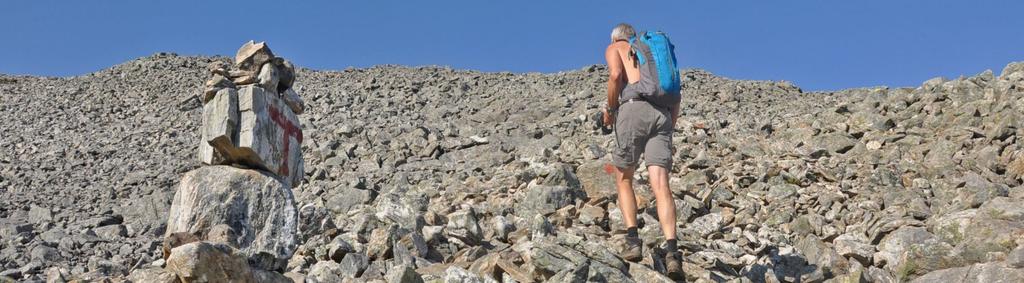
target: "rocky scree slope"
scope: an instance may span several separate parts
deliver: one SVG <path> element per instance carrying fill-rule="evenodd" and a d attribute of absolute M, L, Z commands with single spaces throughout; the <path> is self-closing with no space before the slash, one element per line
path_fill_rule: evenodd
<path fill-rule="evenodd" d="M 703 281 L 776 282 L 939 280 L 956 276 L 968 282 L 997 278 L 1024 278 L 1024 190 L 1021 186 L 1024 98 L 1024 64 L 1010 64 L 998 77 L 991 72 L 954 80 L 932 79 L 916 88 L 878 88 L 807 94 L 788 82 L 734 81 L 696 70 L 684 72 L 683 113 L 674 137 L 675 159 L 671 184 L 677 198 L 679 233 L 688 279 Z M 600 132 L 590 118 L 604 99 L 605 71 L 600 65 L 556 74 L 485 73 L 430 67 L 383 66 L 339 71 L 300 70 L 296 86 L 309 107 L 301 118 L 305 136 L 306 182 L 294 190 L 300 209 L 302 244 L 287 268 L 311 281 L 380 280 L 404 276 L 408 266 L 425 279 L 467 280 L 479 277 L 519 281 L 664 281 L 654 248 L 662 241 L 644 171 L 637 172 L 643 237 L 649 254 L 641 264 L 626 263 L 615 255 L 622 228 L 610 176 L 605 169 L 613 138 Z M 58 277 L 90 278 L 117 277 L 157 260 L 170 200 L 181 174 L 197 167 L 196 150 L 202 104 L 197 100 L 209 62 L 229 59 L 158 54 L 83 76 L 60 78 L 0 76 L 0 111 L 5 119 L 0 149 L 0 276 L 27 281 Z"/>

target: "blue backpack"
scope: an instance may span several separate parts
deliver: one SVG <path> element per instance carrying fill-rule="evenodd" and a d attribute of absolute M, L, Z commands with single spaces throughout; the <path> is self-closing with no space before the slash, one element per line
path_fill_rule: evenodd
<path fill-rule="evenodd" d="M 677 105 L 681 98 L 680 92 L 681 88 L 680 76 L 674 51 L 674 46 L 663 32 L 643 32 L 630 39 L 630 44 L 640 71 L 640 81 L 633 87 L 643 99 L 655 105 L 668 108 Z"/>

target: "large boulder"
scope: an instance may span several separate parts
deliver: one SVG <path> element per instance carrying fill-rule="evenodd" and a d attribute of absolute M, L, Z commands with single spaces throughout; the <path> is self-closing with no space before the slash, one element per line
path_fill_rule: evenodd
<path fill-rule="evenodd" d="M 979 209 L 970 209 L 947 214 L 932 220 L 931 230 L 943 241 L 956 247 L 955 253 L 967 263 L 978 263 L 988 261 L 991 254 L 1005 254 L 1017 246 L 1018 239 L 1024 236 L 1024 201 L 1014 199 L 1006 197 L 998 197 L 986 202 Z"/>
<path fill-rule="evenodd" d="M 1024 62 L 1013 62 L 1005 66 L 1000 75 L 999 79 L 1010 79 L 1010 76 L 1016 73 L 1024 73 Z"/>
<path fill-rule="evenodd" d="M 912 245 L 936 238 L 933 234 L 928 232 L 926 228 L 908 226 L 904 226 L 890 233 L 884 237 L 877 247 L 878 251 L 873 256 L 873 263 L 885 265 L 901 265 L 905 259 L 900 256 L 909 251 Z"/>
<path fill-rule="evenodd" d="M 916 283 L 931 283 L 948 282 L 971 283 L 999 283 L 1024 282 L 1024 269 L 1016 268 L 1011 267 L 999 262 L 992 262 L 988 263 L 938 270 L 933 271 L 917 278 L 909 282 Z"/>
<path fill-rule="evenodd" d="M 226 224 L 234 231 L 240 253 L 250 258 L 251 262 L 264 269 L 273 270 L 283 269 L 297 247 L 297 211 L 291 190 L 286 184 L 271 175 L 260 171 L 240 169 L 228 166 L 207 166 L 185 173 L 171 206 L 167 227 L 167 235 L 178 232 L 184 232 L 200 235 L 203 239 L 215 225 Z"/>

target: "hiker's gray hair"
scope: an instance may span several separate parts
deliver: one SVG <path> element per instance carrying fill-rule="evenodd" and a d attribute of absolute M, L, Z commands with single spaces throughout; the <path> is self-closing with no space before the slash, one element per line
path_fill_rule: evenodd
<path fill-rule="evenodd" d="M 630 25 L 625 23 L 621 23 L 614 27 L 611 33 L 611 41 L 625 40 L 629 41 L 628 40 L 634 36 L 635 36 L 635 32 L 634 28 Z"/>

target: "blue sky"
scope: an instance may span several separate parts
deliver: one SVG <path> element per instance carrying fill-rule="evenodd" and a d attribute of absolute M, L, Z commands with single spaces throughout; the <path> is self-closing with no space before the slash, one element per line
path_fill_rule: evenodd
<path fill-rule="evenodd" d="M 6 1 L 0 11 L 0 73 L 63 76 L 86 74 L 132 59 L 162 51 L 188 55 L 232 55 L 246 39 L 265 40 L 277 54 L 308 68 L 339 69 L 387 64 L 416 65 L 444 65 L 462 69 L 522 72 L 555 72 L 603 62 L 603 51 L 611 28 L 618 22 L 629 22 L 641 29 L 660 29 L 672 36 L 682 68 L 700 68 L 735 79 L 790 80 L 810 91 L 866 86 L 915 86 L 934 76 L 974 75 L 988 68 L 998 73 L 1007 62 L 1024 60 L 1024 1 L 824 1 L 818 0 L 762 1 L 397 1 L 387 0 L 365 1 L 41 1 Z"/>

